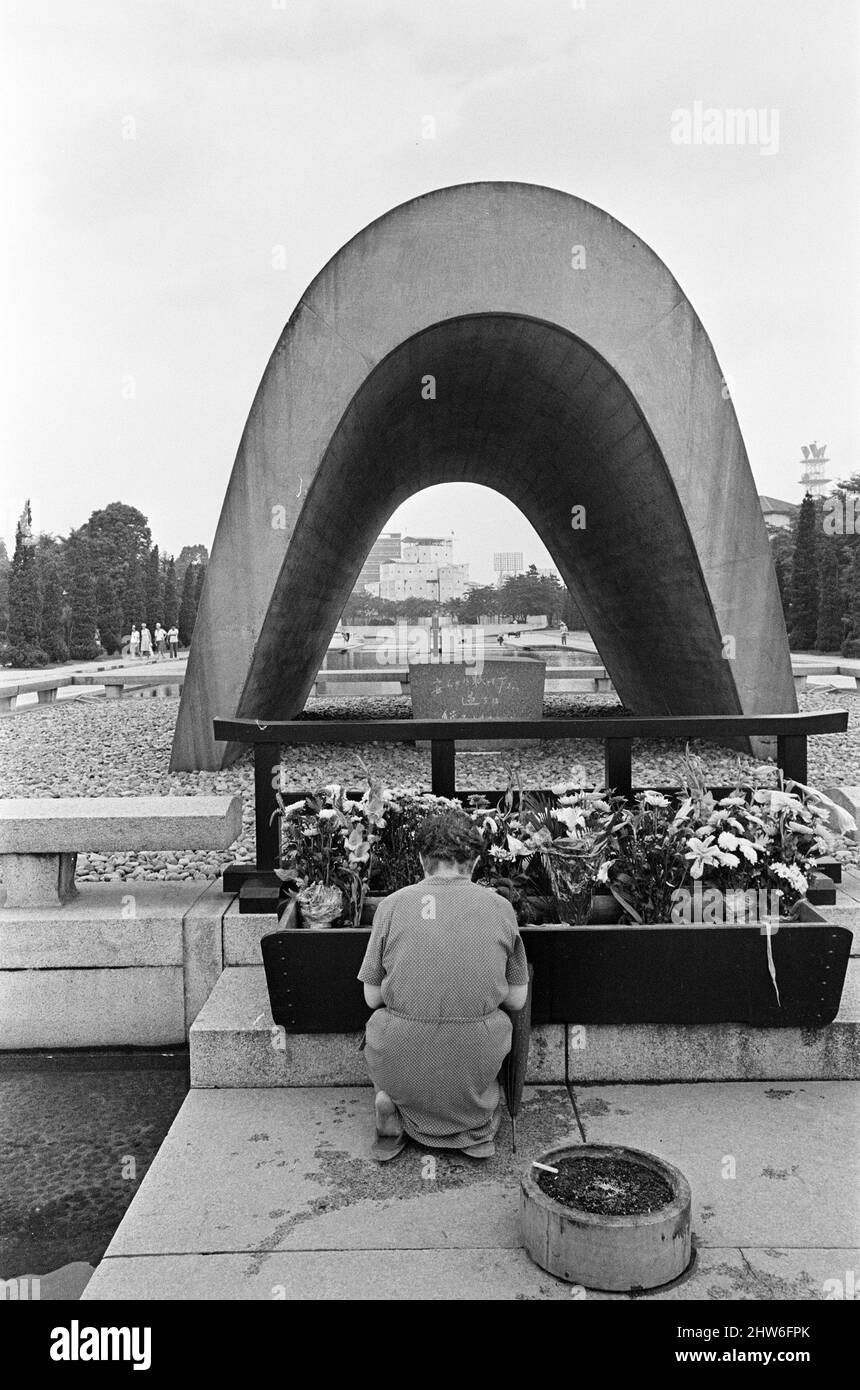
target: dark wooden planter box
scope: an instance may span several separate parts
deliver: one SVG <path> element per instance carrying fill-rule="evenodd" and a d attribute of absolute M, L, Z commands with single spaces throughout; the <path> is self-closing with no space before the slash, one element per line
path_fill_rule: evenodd
<path fill-rule="evenodd" d="M 766 937 L 758 926 L 634 925 L 571 926 L 553 925 L 524 927 L 521 933 L 534 973 L 532 1023 L 693 1025 L 736 1022 L 761 1027 L 820 1027 L 831 1023 L 837 1014 L 853 937 L 849 929 L 830 925 L 807 904 L 802 904 L 804 921 L 780 926 L 770 940 L 782 1006 L 778 1006 L 767 964 Z M 292 1032 L 339 1032 L 362 1030 L 369 1014 L 357 976 L 371 929 L 347 928 L 314 931 L 287 926 L 262 938 L 261 946 L 274 1021 Z"/>

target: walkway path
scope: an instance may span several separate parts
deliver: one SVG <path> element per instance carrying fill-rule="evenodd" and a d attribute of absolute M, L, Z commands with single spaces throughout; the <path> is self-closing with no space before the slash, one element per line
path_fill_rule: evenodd
<path fill-rule="evenodd" d="M 574 1113 L 564 1087 L 532 1087 L 520 1122 L 520 1153 L 512 1156 L 506 1120 L 496 1158 L 484 1164 L 444 1152 L 434 1156 L 412 1147 L 388 1166 L 370 1159 L 371 1093 L 366 1087 L 192 1091 L 85 1293 L 84 1299 L 551 1299 L 628 1297 L 574 1289 L 534 1266 L 521 1247 L 518 1230 L 518 1180 L 523 1166 L 558 1137 L 579 1138 Z M 589 1140 L 642 1147 L 678 1165 L 692 1183 L 696 1265 L 686 1280 L 648 1296 L 660 1299 L 821 1299 L 860 1267 L 860 1218 L 856 1177 L 856 1117 L 860 1086 L 845 1081 L 577 1087 L 578 1108 Z"/>

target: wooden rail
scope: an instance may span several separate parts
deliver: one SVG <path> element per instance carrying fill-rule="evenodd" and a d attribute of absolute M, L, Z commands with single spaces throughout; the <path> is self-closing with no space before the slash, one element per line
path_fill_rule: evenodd
<path fill-rule="evenodd" d="M 282 746 L 314 744 L 429 741 L 431 746 L 431 787 L 437 795 L 456 796 L 455 740 L 471 738 L 562 740 L 598 739 L 604 742 L 605 785 L 626 796 L 632 795 L 632 741 L 637 738 L 690 739 L 742 739 L 753 735 L 777 737 L 777 764 L 787 778 L 807 783 L 807 736 L 846 731 L 848 724 L 847 710 L 816 713 L 759 715 L 632 716 L 536 720 L 374 720 L 366 721 L 214 719 L 214 736 L 219 742 L 252 744 L 254 753 L 256 864 L 243 872 L 271 873 L 277 863 L 279 826 L 274 818 Z"/>

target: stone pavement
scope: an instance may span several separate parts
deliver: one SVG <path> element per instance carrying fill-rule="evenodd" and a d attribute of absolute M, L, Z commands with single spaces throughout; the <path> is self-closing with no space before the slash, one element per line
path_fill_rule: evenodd
<path fill-rule="evenodd" d="M 45 677 L 77 675 L 94 675 L 100 672 L 127 670 L 149 671 L 150 666 L 158 671 L 180 668 L 184 671 L 188 656 L 188 650 L 181 650 L 176 658 L 165 657 L 152 660 L 127 656 L 107 656 L 90 661 L 69 662 L 54 666 L 29 668 L 7 667 L 0 668 L 0 683 L 10 683 Z"/>
<path fill-rule="evenodd" d="M 379 1165 L 367 1155 L 372 1130 L 371 1089 L 364 1087 L 191 1091 L 83 1298 L 206 1299 L 623 1299 L 629 1296 L 577 1290 L 537 1268 L 519 1245 L 518 1180 L 524 1165 L 559 1138 L 579 1139 L 576 1118 L 564 1086 L 528 1088 L 520 1123 L 520 1152 L 511 1154 L 509 1121 L 504 1117 L 496 1158 L 486 1163 L 443 1152 L 430 1154 L 411 1146 L 390 1165 Z M 595 1086 L 576 1088 L 579 1113 L 589 1142 L 621 1143 L 651 1151 L 681 1168 L 693 1191 L 694 1266 L 681 1281 L 645 1297 L 678 1300 L 825 1298 L 846 1285 L 860 1267 L 860 1216 L 857 1185 L 858 1085 L 849 1081 Z"/>

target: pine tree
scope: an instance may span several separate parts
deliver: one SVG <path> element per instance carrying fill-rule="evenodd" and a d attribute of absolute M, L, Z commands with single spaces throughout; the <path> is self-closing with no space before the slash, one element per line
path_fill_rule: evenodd
<path fill-rule="evenodd" d="M 840 590 L 839 567 L 839 557 L 836 544 L 831 541 L 822 544 L 819 574 L 819 586 L 820 592 L 816 641 L 816 650 L 830 653 L 839 651 L 843 638 L 843 602 Z"/>
<path fill-rule="evenodd" d="M 196 566 L 190 564 L 186 569 L 183 582 L 178 622 L 180 644 L 187 647 L 190 643 L 195 621 L 196 613 L 195 598 Z"/>
<path fill-rule="evenodd" d="M 146 599 L 146 617 L 147 623 L 153 633 L 158 622 L 162 620 L 163 599 L 162 578 L 159 560 L 159 549 L 157 545 L 152 548 L 147 561 L 145 585 Z"/>
<path fill-rule="evenodd" d="M 71 568 L 70 604 L 72 616 L 69 647 L 71 657 L 75 660 L 92 660 L 101 653 L 95 638 L 97 618 L 95 585 L 91 569 L 87 543 L 82 537 L 75 542 Z"/>
<path fill-rule="evenodd" d="M 792 623 L 790 637 L 790 646 L 796 650 L 808 650 L 813 647 L 816 637 L 818 621 L 819 595 L 815 506 L 812 496 L 807 492 L 800 507 L 792 569 L 791 596 Z"/>
<path fill-rule="evenodd" d="M 46 665 L 48 658 L 40 642 L 41 595 L 39 589 L 39 578 L 30 504 L 28 499 L 17 524 L 15 549 L 9 575 L 9 638 L 10 654 L 14 664 L 24 666 Z"/>
<path fill-rule="evenodd" d="M 177 624 L 179 606 L 177 590 L 175 563 L 172 555 L 167 562 L 164 575 L 164 600 L 163 604 L 164 610 L 163 621 L 165 628 L 169 630 L 173 626 Z"/>

